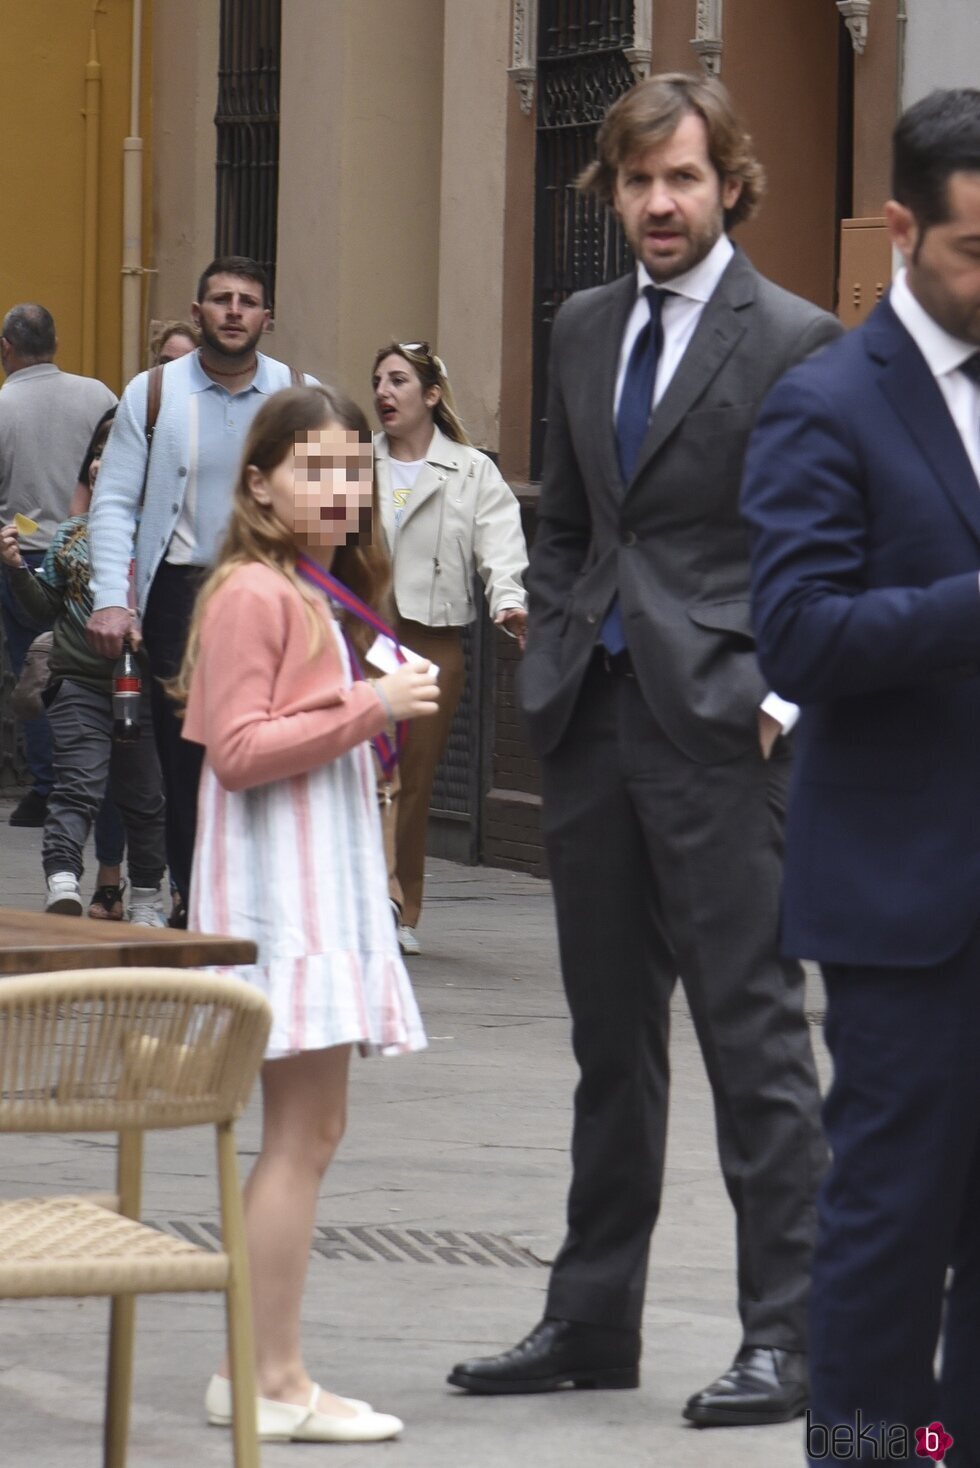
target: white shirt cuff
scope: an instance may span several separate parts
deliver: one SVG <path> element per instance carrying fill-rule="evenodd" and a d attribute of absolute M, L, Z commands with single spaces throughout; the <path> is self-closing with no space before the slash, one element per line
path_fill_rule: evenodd
<path fill-rule="evenodd" d="M 775 719 L 781 724 L 783 736 L 789 734 L 798 721 L 800 710 L 797 705 L 781 698 L 775 692 L 770 692 L 761 703 L 761 710 Z"/>

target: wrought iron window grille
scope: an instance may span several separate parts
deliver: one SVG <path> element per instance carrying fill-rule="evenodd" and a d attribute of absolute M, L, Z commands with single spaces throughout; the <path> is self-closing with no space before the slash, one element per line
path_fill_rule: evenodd
<path fill-rule="evenodd" d="M 271 303 L 274 299 L 277 240 L 281 23 L 281 0 L 221 0 L 217 110 L 215 116 L 217 138 L 215 254 L 242 254 L 258 261 L 269 275 Z"/>

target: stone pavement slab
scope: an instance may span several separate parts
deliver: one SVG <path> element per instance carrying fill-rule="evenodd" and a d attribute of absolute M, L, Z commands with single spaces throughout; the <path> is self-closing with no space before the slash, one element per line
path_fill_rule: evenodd
<path fill-rule="evenodd" d="M 683 995 L 675 1000 L 672 1043 L 673 1081 L 666 1188 L 652 1254 L 641 1389 L 623 1392 L 569 1392 L 522 1398 L 470 1398 L 444 1386 L 445 1373 L 458 1358 L 510 1345 L 540 1317 L 549 1261 L 561 1238 L 573 1070 L 547 884 L 521 875 L 432 861 L 427 910 L 420 931 L 425 954 L 410 965 L 431 1041 L 424 1055 L 354 1064 L 348 1134 L 321 1196 L 304 1313 L 308 1361 L 323 1383 L 401 1415 L 408 1425 L 400 1443 L 357 1447 L 265 1445 L 265 1468 L 323 1461 L 339 1468 L 595 1468 L 675 1464 L 690 1468 L 791 1468 L 802 1463 L 801 1425 L 701 1432 L 684 1425 L 679 1410 L 687 1396 L 725 1368 L 738 1345 L 731 1210 L 718 1174 L 710 1097 Z M 0 1304 L 0 1468 L 97 1468 L 99 1449 L 107 1306 L 98 1300 Z M 205 1425 L 200 1398 L 222 1348 L 223 1316 L 217 1297 L 146 1297 L 139 1302 L 131 1461 L 134 1468 L 231 1464 L 230 1435 Z M 146 1218 L 205 1239 L 216 1218 L 212 1145 L 204 1132 L 155 1136 L 149 1144 Z M 105 1187 L 111 1177 L 111 1138 L 4 1138 L 0 1144 L 0 1193 Z M 0 905 L 40 905 L 39 832 L 11 830 L 0 805 Z M 258 1113 L 254 1103 L 238 1131 L 244 1168 L 258 1145 Z"/>

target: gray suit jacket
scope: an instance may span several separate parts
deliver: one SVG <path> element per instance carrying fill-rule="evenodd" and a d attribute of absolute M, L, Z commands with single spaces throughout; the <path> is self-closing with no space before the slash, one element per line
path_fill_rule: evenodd
<path fill-rule="evenodd" d="M 552 336 L 545 457 L 536 535 L 529 569 L 530 638 L 519 676 L 520 705 L 529 739 L 539 755 L 554 751 L 565 732 L 607 608 L 618 591 L 630 655 L 645 698 L 668 737 L 691 759 L 705 764 L 726 761 L 749 749 L 757 738 L 757 709 L 767 690 L 755 657 L 750 617 L 748 547 L 739 509 L 740 478 L 747 440 L 763 397 L 782 372 L 841 334 L 837 319 L 767 281 L 738 249 L 700 319 L 671 383 L 655 408 L 633 478 L 624 486 L 618 466 L 613 417 L 615 380 L 624 327 L 635 300 L 636 273 L 570 297 L 557 316 Z"/>

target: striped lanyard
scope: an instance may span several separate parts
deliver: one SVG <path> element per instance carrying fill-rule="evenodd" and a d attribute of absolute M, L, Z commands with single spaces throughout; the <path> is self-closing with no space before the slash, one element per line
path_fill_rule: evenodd
<path fill-rule="evenodd" d="M 390 640 L 394 646 L 397 660 L 400 664 L 406 661 L 395 634 L 378 614 L 344 584 L 301 552 L 296 561 L 296 572 L 308 583 L 320 591 L 332 604 L 358 618 L 378 634 Z M 405 722 L 397 722 L 393 741 L 385 730 L 373 738 L 372 743 L 386 779 L 390 779 L 404 746 L 407 731 Z M 358 682 L 365 677 L 355 650 L 341 621 L 340 626 L 348 649 L 353 679 Z"/>

